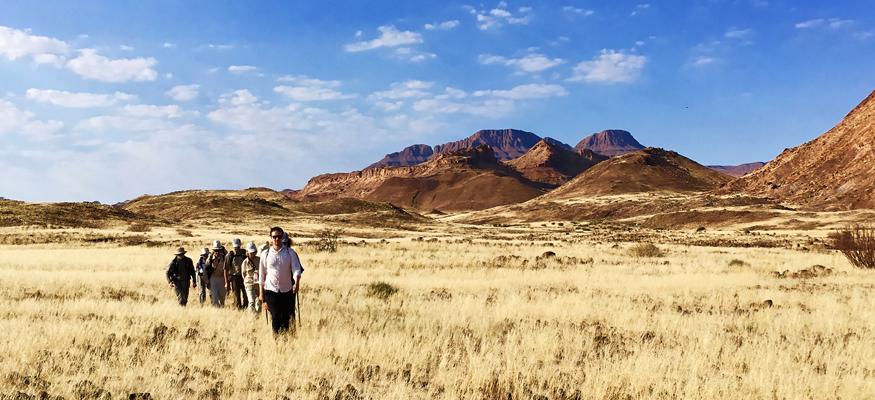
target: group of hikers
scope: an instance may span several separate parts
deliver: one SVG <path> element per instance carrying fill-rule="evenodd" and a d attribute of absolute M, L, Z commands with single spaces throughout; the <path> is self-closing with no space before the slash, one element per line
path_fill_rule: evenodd
<path fill-rule="evenodd" d="M 270 245 L 264 244 L 257 248 L 254 242 L 248 243 L 244 250 L 240 239 L 232 240 L 233 249 L 228 252 L 218 239 L 214 241 L 212 248 L 203 248 L 197 262 L 186 256 L 186 251 L 183 246 L 178 248 L 174 258 L 166 268 L 166 277 L 170 286 L 174 288 L 180 306 L 186 306 L 189 295 L 189 280 L 193 289 L 197 289 L 201 305 L 205 302 L 208 290 L 214 307 L 224 307 L 226 295 L 229 290 L 234 295 L 236 308 L 240 310 L 248 309 L 254 316 L 258 317 L 262 307 L 270 314 L 274 333 L 288 332 L 295 315 L 295 301 L 300 285 L 300 280 L 303 269 L 296 252 L 290 248 L 291 240 L 281 227 L 273 227 L 270 231 Z"/>

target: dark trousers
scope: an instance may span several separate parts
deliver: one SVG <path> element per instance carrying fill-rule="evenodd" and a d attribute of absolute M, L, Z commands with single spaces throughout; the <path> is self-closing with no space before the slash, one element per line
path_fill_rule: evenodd
<path fill-rule="evenodd" d="M 244 286 L 244 280 L 242 276 L 238 275 L 229 275 L 229 281 L 231 288 L 231 290 L 235 297 L 235 304 L 238 309 L 244 309 L 248 306 L 248 302 Z"/>
<path fill-rule="evenodd" d="M 275 333 L 279 333 L 290 330 L 293 335 L 295 332 L 295 324 L 289 322 L 294 320 L 295 310 L 295 294 L 291 291 L 285 293 L 281 293 L 264 290 L 264 300 L 271 315 L 272 327 Z"/>
<path fill-rule="evenodd" d="M 174 281 L 174 289 L 180 306 L 186 306 L 189 294 L 189 281 L 185 280 L 181 280 L 177 281 Z"/>

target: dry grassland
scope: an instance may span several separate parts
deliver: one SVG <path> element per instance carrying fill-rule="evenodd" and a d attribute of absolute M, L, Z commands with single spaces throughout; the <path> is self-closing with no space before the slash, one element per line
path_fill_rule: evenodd
<path fill-rule="evenodd" d="M 294 338 L 274 338 L 265 320 L 239 311 L 200 306 L 193 292 L 188 308 L 179 308 L 162 275 L 175 244 L 182 243 L 192 252 L 216 238 L 229 241 L 228 230 L 193 230 L 193 237 L 176 236 L 171 228 L 145 233 L 152 239 L 161 234 L 163 246 L 119 246 L 119 242 L 78 240 L 60 245 L 49 240 L 0 247 L 0 394 L 46 394 L 67 398 L 128 398 L 129 394 L 149 392 L 154 399 L 226 398 L 253 399 L 676 399 L 856 399 L 875 397 L 875 275 L 853 269 L 840 254 L 797 251 L 792 243 L 784 248 L 702 247 L 659 243 L 665 257 L 630 257 L 630 242 L 616 244 L 575 229 L 570 236 L 553 229 L 556 225 L 519 229 L 519 233 L 537 229 L 536 235 L 501 241 L 498 228 L 478 237 L 474 228 L 425 233 L 408 233 L 411 237 L 341 246 L 336 253 L 315 252 L 311 246 L 298 246 L 305 271 L 301 300 L 303 324 Z M 770 271 L 797 270 L 820 264 L 840 273 L 812 279 L 771 278 Z M 382 298 L 369 289 L 373 283 L 386 283 L 399 290 Z M 549 250 L 558 256 L 537 262 L 534 258 Z M 312 226 L 292 226 L 292 232 L 313 232 Z M 91 232 L 95 235 L 124 235 L 119 231 Z M 267 235 L 242 237 L 264 241 Z M 89 232 L 67 231 L 85 238 Z M 9 235 L 28 235 L 19 231 L 5 231 Z"/>

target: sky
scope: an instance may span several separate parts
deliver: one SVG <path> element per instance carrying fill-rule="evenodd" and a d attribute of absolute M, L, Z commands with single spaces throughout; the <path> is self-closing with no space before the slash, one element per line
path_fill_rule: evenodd
<path fill-rule="evenodd" d="M 122 1 L 2 0 L 0 14 L 0 197 L 33 202 L 98 201 L 110 204 L 143 195 L 193 189 L 301 188 L 315 175 L 358 170 L 412 144 L 436 145 L 462 139 L 482 129 L 520 129 L 574 145 L 589 134 L 608 129 L 627 129 L 641 144 L 673 150 L 702 164 L 732 165 L 773 159 L 786 148 L 795 147 L 826 132 L 875 89 L 875 0 L 834 1 L 712 0 L 667 2 L 625 1 L 506 1 L 477 3 L 430 1 L 288 1 L 162 0 Z"/>

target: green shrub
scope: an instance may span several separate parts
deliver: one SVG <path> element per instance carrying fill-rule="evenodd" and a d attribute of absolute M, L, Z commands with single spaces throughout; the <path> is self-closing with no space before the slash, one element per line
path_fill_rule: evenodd
<path fill-rule="evenodd" d="M 661 257 L 665 256 L 665 252 L 653 244 L 651 243 L 640 243 L 633 246 L 629 249 L 629 255 L 636 257 Z"/>
<path fill-rule="evenodd" d="M 383 300 L 387 300 L 391 296 L 397 292 L 399 292 L 397 288 L 387 283 L 383 282 L 377 282 L 371 283 L 368 287 L 368 296 L 378 298 Z"/>

